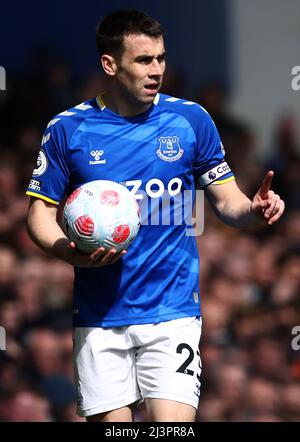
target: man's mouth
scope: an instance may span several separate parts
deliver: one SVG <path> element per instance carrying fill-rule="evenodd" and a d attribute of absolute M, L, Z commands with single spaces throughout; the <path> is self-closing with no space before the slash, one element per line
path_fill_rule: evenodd
<path fill-rule="evenodd" d="M 159 86 L 159 83 L 152 83 L 145 85 L 145 89 L 146 89 L 152 92 L 157 92 L 159 88 L 160 84 Z"/>

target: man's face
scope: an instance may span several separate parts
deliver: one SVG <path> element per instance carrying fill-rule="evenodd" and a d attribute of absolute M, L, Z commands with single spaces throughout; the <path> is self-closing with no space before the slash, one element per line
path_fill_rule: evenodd
<path fill-rule="evenodd" d="M 141 34 L 133 34 L 124 37 L 123 43 L 124 49 L 121 58 L 117 63 L 118 69 L 115 77 L 121 89 L 125 99 L 144 105 L 152 103 L 161 86 L 165 67 L 165 51 L 163 37 L 154 38 Z"/>

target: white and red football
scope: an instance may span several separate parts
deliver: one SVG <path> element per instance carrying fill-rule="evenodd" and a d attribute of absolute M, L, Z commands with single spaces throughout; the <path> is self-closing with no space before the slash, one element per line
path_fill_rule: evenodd
<path fill-rule="evenodd" d="M 75 190 L 68 198 L 65 204 L 63 212 L 63 227 L 68 238 L 76 243 L 79 250 L 85 253 L 91 253 L 102 246 L 107 249 L 114 247 L 118 251 L 126 249 L 135 238 L 138 233 L 140 225 L 140 214 L 139 207 L 134 197 L 127 188 L 115 182 L 106 180 L 97 180 L 85 184 Z"/>

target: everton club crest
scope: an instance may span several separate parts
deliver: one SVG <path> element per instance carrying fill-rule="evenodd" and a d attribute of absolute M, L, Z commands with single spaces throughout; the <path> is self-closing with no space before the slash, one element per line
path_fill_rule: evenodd
<path fill-rule="evenodd" d="M 158 139 L 159 143 L 159 147 L 156 151 L 156 153 L 161 160 L 171 162 L 175 161 L 179 159 L 180 159 L 183 154 L 184 150 L 181 147 L 179 143 L 179 137 L 175 136 L 163 136 L 159 138 Z"/>

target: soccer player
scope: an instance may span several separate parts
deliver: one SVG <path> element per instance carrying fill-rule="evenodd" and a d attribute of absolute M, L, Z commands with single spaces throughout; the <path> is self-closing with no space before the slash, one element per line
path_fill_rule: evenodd
<path fill-rule="evenodd" d="M 134 194 L 139 204 L 146 198 L 153 201 L 165 191 L 172 197 L 198 186 L 202 188 L 219 217 L 226 223 L 235 227 L 256 227 L 275 223 L 284 212 L 284 203 L 270 188 L 273 172 L 269 170 L 252 202 L 241 192 L 224 157 L 224 150 L 217 130 L 210 116 L 199 104 L 159 93 L 165 69 L 165 52 L 162 26 L 152 18 L 138 11 L 127 10 L 111 13 L 97 26 L 97 44 L 102 66 L 107 78 L 107 90 L 96 97 L 59 114 L 49 122 L 43 137 L 37 163 L 26 194 L 31 196 L 27 223 L 30 236 L 39 247 L 50 254 L 75 266 L 73 325 L 74 323 L 74 362 L 78 401 L 78 413 L 89 421 L 132 421 L 135 404 L 145 400 L 148 421 L 194 421 L 199 400 L 201 363 L 198 349 L 201 331 L 201 318 L 198 281 L 199 263 L 195 237 L 187 234 L 185 223 L 142 225 L 139 234 L 128 250 L 117 253 L 113 248 L 108 251 L 101 247 L 90 255 L 85 255 L 76 250 L 76 244 L 68 240 L 57 221 L 58 204 L 75 189 L 84 183 L 98 179 L 114 180 L 127 186 Z"/>

